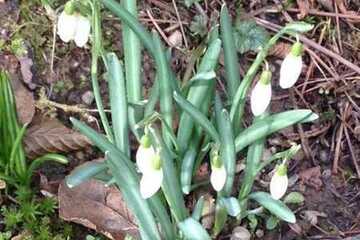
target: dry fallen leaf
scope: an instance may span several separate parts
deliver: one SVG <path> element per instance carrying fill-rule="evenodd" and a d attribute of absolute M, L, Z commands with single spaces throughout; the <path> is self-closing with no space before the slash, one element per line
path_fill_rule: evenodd
<path fill-rule="evenodd" d="M 11 83 L 15 97 L 17 114 L 19 122 L 22 124 L 30 123 L 32 120 L 35 114 L 35 102 L 34 98 L 33 93 L 28 90 L 22 83 L 18 78 L 16 75 L 12 75 L 11 79 Z"/>
<path fill-rule="evenodd" d="M 61 153 L 68 152 L 81 149 L 87 146 L 91 145 L 90 140 L 80 133 L 68 128 L 56 119 L 48 118 L 43 118 L 38 121 L 34 121 L 34 125 L 30 127 L 26 133 L 24 140 L 24 144 L 26 153 L 29 158 L 34 158 L 42 155 L 46 153 L 56 152 Z"/>
<path fill-rule="evenodd" d="M 19 57 L 18 59 L 20 63 L 20 68 L 23 80 L 26 85 L 31 89 L 35 89 L 36 86 L 33 82 L 32 84 L 33 75 L 32 70 L 31 70 L 33 66 L 33 60 L 30 58 L 25 56 L 23 57 Z"/>
<path fill-rule="evenodd" d="M 135 237 L 139 237 L 138 229 L 133 216 L 127 207 L 122 198 L 120 191 L 114 187 L 106 187 L 102 182 L 95 180 L 90 180 L 70 189 L 66 185 L 64 181 L 60 186 L 58 195 L 59 203 L 59 215 L 66 221 L 76 222 L 103 234 L 111 239 L 118 240 L 124 239 L 125 235 L 128 234 Z"/>
<path fill-rule="evenodd" d="M 321 171 L 320 166 L 316 167 L 315 167 L 307 169 L 299 173 L 299 176 L 301 184 L 305 184 L 309 186 L 313 187 L 317 190 L 321 190 L 320 189 L 323 185 L 323 183 L 321 179 Z"/>
<path fill-rule="evenodd" d="M 297 15 L 298 19 L 302 19 L 307 16 L 310 9 L 309 1 L 307 0 L 297 0 L 298 8 L 299 6 L 300 13 Z"/>
<path fill-rule="evenodd" d="M 271 56 L 275 56 L 282 59 L 286 57 L 290 51 L 291 47 L 291 45 L 287 43 L 281 42 L 278 43 L 270 49 L 269 54 Z"/>

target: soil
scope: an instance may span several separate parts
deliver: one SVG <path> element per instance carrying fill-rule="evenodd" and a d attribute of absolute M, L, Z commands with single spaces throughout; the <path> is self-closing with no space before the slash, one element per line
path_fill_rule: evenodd
<path fill-rule="evenodd" d="M 302 150 L 290 164 L 289 175 L 294 182 L 290 190 L 303 193 L 306 201 L 300 206 L 293 206 L 299 217 L 297 225 L 290 225 L 283 223 L 273 231 L 264 230 L 264 236 L 258 236 L 259 239 L 353 239 L 360 238 L 360 160 L 360 72 L 345 66 L 339 59 L 327 55 L 315 46 L 307 46 L 313 51 L 314 55 L 306 54 L 304 71 L 295 89 L 289 92 L 275 87 L 271 111 L 276 112 L 296 108 L 309 108 L 320 115 L 320 120 L 315 123 L 288 128 L 272 136 L 267 143 L 267 151 L 272 152 L 285 149 L 294 141 L 302 144 Z M 24 83 L 38 100 L 41 87 L 45 88 L 48 99 L 54 102 L 69 105 L 77 105 L 83 108 L 97 109 L 91 97 L 90 68 L 90 47 L 78 48 L 72 43 L 66 44 L 57 39 L 54 52 L 52 46 L 54 40 L 52 22 L 42 7 L 35 1 L 0 0 L 0 32 L 1 40 L 8 44 L 16 37 L 22 37 L 31 51 L 34 64 L 31 69 L 33 76 L 30 83 Z M 256 17 L 278 25 L 285 25 L 289 19 L 300 19 L 313 23 L 316 27 L 314 31 L 305 36 L 357 66 L 360 66 L 360 5 L 357 0 L 315 1 L 299 0 L 285 11 L 279 11 L 278 1 L 262 0 L 253 0 L 239 5 L 227 0 L 228 6 L 234 16 L 238 10 L 242 19 Z M 150 29 L 160 28 L 168 39 L 171 34 L 167 29 L 174 26 L 178 22 L 172 1 L 160 0 L 145 0 L 140 4 L 140 20 Z M 97 150 L 88 147 L 68 154 L 72 164 L 63 169 L 49 165 L 41 169 L 38 173 L 55 182 L 62 179 L 77 165 L 101 156 Z M 105 47 L 114 51 L 122 58 L 121 27 L 114 17 L 106 14 L 104 19 Z M 191 32 L 190 25 L 194 16 L 201 14 L 198 7 L 187 8 L 177 0 L 179 15 L 183 23 L 188 45 L 187 49 L 193 49 L 202 41 L 202 37 Z M 97 123 L 99 116 L 92 112 L 85 114 L 66 112 L 61 109 L 37 109 L 37 113 L 54 116 L 70 128 L 69 117 L 77 117 L 87 122 L 100 131 Z M 173 50 L 172 67 L 181 80 L 191 59 L 183 41 L 181 48 Z M 204 0 L 199 5 L 205 15 L 210 19 L 218 17 L 221 1 L 211 0 Z M 152 61 L 146 54 L 143 61 L 143 74 L 145 87 L 151 86 L 155 75 Z M 253 51 L 241 55 L 241 68 L 239 72 L 243 75 L 254 57 Z M 279 70 L 281 51 L 269 59 L 271 69 Z M 104 104 L 108 102 L 107 83 L 102 77 L 100 85 Z M 0 55 L 13 54 L 9 49 L 0 44 Z M 256 188 L 262 188 L 262 180 L 270 180 L 264 173 L 256 184 Z M 223 76 L 219 77 L 217 88 L 223 92 Z M 158 22 L 157 28 L 147 13 L 148 9 Z M 79 236 L 83 236 L 90 230 L 79 227 Z M 226 232 L 218 239 L 228 239 L 232 232 Z M 248 109 L 245 124 L 250 124 L 251 115 Z M 54 1 L 57 8 L 65 1 Z M 344 16 L 340 18 L 336 17 L 337 10 Z M 308 9 L 301 4 L 310 4 Z M 275 86 L 278 77 L 274 74 Z M 325 11 L 330 16 L 322 16 Z M 221 64 L 219 72 L 224 72 Z M 89 118 L 97 120 L 89 122 Z M 288 43 L 286 39 L 281 43 Z"/>

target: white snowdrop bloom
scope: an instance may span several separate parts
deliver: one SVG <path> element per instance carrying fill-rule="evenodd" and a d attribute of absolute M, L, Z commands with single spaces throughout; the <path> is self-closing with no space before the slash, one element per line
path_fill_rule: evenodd
<path fill-rule="evenodd" d="M 74 39 L 75 42 L 78 47 L 84 47 L 87 42 L 89 38 L 91 26 L 89 19 L 79 14 L 78 14 L 77 18 L 77 22 L 75 34 Z"/>
<path fill-rule="evenodd" d="M 77 17 L 73 14 L 67 14 L 65 10 L 60 14 L 57 24 L 58 22 L 57 28 L 59 37 L 60 37 L 62 41 L 66 42 L 66 43 L 73 39 L 74 39 L 77 23 Z"/>
<path fill-rule="evenodd" d="M 151 168 L 151 161 L 155 156 L 156 158 L 156 152 L 154 148 L 151 145 L 147 147 L 140 145 L 136 153 L 136 162 L 139 172 L 141 172 L 142 173 L 147 171 L 147 169 Z"/>
<path fill-rule="evenodd" d="M 262 74 L 259 81 L 256 84 L 252 91 L 250 100 L 252 113 L 255 115 L 253 116 L 258 116 L 265 112 L 271 101 L 272 92 L 271 83 L 271 72 L 267 70 L 262 73 Z"/>
<path fill-rule="evenodd" d="M 140 182 L 140 190 L 141 196 L 145 199 L 152 197 L 160 188 L 162 183 L 163 177 L 163 173 L 162 168 L 158 169 L 153 169 L 149 170 L 151 171 L 144 172 Z"/>
<path fill-rule="evenodd" d="M 58 18 L 57 27 L 58 34 L 62 41 L 67 42 L 71 41 L 69 40 L 74 40 L 78 47 L 84 47 L 87 42 L 89 38 L 91 26 L 89 19 L 83 16 L 79 13 L 74 11 L 73 2 L 69 0 L 66 4 L 63 11 Z"/>
<path fill-rule="evenodd" d="M 278 166 L 270 182 L 270 192 L 271 196 L 275 199 L 279 199 L 283 197 L 287 190 L 288 185 L 287 168 L 285 164 L 282 164 Z"/>
<path fill-rule="evenodd" d="M 212 169 L 210 177 L 210 181 L 213 187 L 216 191 L 221 191 L 223 188 L 226 182 L 227 174 L 226 170 L 223 164 L 221 165 L 223 166 L 219 167 L 212 166 Z"/>
<path fill-rule="evenodd" d="M 300 42 L 296 42 L 292 47 L 290 52 L 285 58 L 282 63 L 280 70 L 280 87 L 284 89 L 290 88 L 291 87 L 295 84 L 299 77 L 301 73 L 302 67 L 302 55 L 301 57 L 303 47 L 301 43 Z"/>
<path fill-rule="evenodd" d="M 141 143 L 137 151 L 136 156 L 136 163 L 140 172 L 142 173 L 142 177 L 140 183 L 140 192 L 143 198 L 146 199 L 154 195 L 160 188 L 162 183 L 163 177 L 163 173 L 161 165 L 161 160 L 160 156 L 156 151 L 151 144 L 150 138 L 145 134 L 141 139 Z"/>

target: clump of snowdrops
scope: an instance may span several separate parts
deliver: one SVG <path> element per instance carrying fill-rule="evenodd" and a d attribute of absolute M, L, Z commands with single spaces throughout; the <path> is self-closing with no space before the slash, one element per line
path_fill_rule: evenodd
<path fill-rule="evenodd" d="M 138 22 L 136 1 L 130 0 L 124 1 L 120 4 L 113 0 L 91 0 L 85 1 L 69 0 L 58 19 L 58 32 L 61 39 L 66 42 L 74 40 L 77 46 L 82 47 L 88 42 L 92 49 L 91 79 L 95 97 L 105 135 L 99 133 L 76 119 L 71 119 L 74 126 L 91 140 L 105 154 L 106 162 L 89 164 L 67 177 L 68 186 L 73 187 L 90 178 L 100 178 L 110 184 L 115 184 L 121 191 L 124 199 L 136 218 L 142 239 L 209 239 L 218 235 L 222 230 L 230 216 L 239 221 L 259 212 L 290 223 L 296 223 L 296 216 L 281 200 L 286 192 L 288 183 L 287 172 L 287 164 L 300 147 L 295 144 L 290 148 L 261 161 L 266 137 L 275 132 L 294 124 L 310 122 L 318 118 L 316 114 L 306 109 L 293 110 L 279 113 L 272 113 L 268 111 L 271 101 L 273 81 L 266 59 L 269 50 L 281 36 L 286 35 L 297 39 L 282 64 L 280 71 L 280 87 L 286 89 L 293 86 L 299 77 L 302 66 L 302 46 L 296 35 L 313 29 L 311 25 L 301 22 L 295 22 L 287 25 L 271 38 L 259 51 L 256 58 L 241 80 L 238 71 L 238 61 L 233 38 L 231 21 L 225 4 L 221 10 L 220 27 L 214 26 L 206 40 L 206 48 L 198 62 L 193 76 L 186 81 L 179 81 L 169 65 L 170 51 L 165 48 L 156 32 L 150 33 Z M 121 20 L 124 57 L 122 64 L 116 54 L 103 49 L 100 10 L 103 6 Z M 210 192 L 215 194 L 215 223 L 210 233 L 200 223 L 205 200 L 201 196 L 192 210 L 185 207 L 185 197 L 198 189 L 199 185 L 207 185 Z M 156 78 L 147 99 L 144 99 L 141 72 L 142 48 L 153 57 L 156 69 Z M 98 85 L 98 65 L 101 59 L 105 67 L 110 97 L 111 115 L 112 126 L 105 113 Z M 252 185 L 259 172 L 273 162 L 277 162 L 268 192 L 252 192 Z M 221 98 L 215 87 L 219 56 L 222 49 L 224 54 L 227 90 L 225 99 Z M 194 182 L 194 175 L 204 161 L 210 161 L 210 177 L 205 183 Z M 254 116 L 253 123 L 245 129 L 242 124 L 247 94 L 250 94 L 250 107 Z M 246 166 L 238 188 L 234 181 L 236 165 L 240 155 L 244 157 Z M 130 154 L 129 135 L 134 134 L 139 143 L 136 154 Z M 258 72 L 260 77 L 251 91 L 250 88 Z M 250 203 L 258 208 L 249 209 Z M 172 127 L 178 122 L 177 130 Z"/>

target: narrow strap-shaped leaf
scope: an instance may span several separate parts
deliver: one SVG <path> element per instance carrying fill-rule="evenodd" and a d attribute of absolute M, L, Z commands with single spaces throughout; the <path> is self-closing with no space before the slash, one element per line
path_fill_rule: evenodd
<path fill-rule="evenodd" d="M 210 101 L 212 100 L 206 98 L 210 95 L 208 94 L 213 92 L 214 84 L 214 79 L 208 80 L 205 79 L 204 81 L 197 80 L 197 83 L 191 86 L 186 99 L 196 108 L 200 109 L 203 104 L 205 100 Z M 198 73 L 203 73 L 207 72 L 214 71 L 217 65 L 218 59 L 221 49 L 221 42 L 219 39 L 215 39 L 209 46 L 205 54 L 202 59 L 198 69 L 197 70 Z M 185 152 L 192 134 L 194 126 L 194 120 L 185 112 L 183 112 L 180 117 L 178 132 L 178 141 L 181 155 Z M 208 109 L 205 110 L 207 111 L 202 113 L 207 113 Z"/>
<path fill-rule="evenodd" d="M 115 145 L 123 152 L 128 156 L 130 156 L 129 138 L 128 127 L 128 107 L 126 93 L 125 81 L 121 64 L 118 59 L 115 53 L 108 53 L 106 57 L 108 71 L 108 75 L 110 98 L 110 103 L 113 129 L 115 141 Z"/>
<path fill-rule="evenodd" d="M 141 69 L 141 46 L 140 41 L 137 35 L 131 29 L 127 24 L 122 24 L 122 35 L 124 56 L 125 68 L 125 76 L 126 82 L 127 96 L 128 102 L 138 102 L 142 101 L 142 92 Z M 130 108 L 128 112 L 129 112 L 129 124 L 134 134 L 139 138 L 140 136 L 139 129 L 135 129 L 135 125 L 142 117 L 143 113 L 138 109 L 134 109 Z M 125 9 L 137 19 L 137 0 L 125 0 L 121 2 Z"/>
<path fill-rule="evenodd" d="M 244 200 L 251 191 L 253 184 L 253 183 L 258 172 L 259 163 L 260 163 L 263 153 L 265 141 L 265 138 L 260 138 L 251 144 L 248 149 L 246 157 L 246 164 L 245 171 L 244 169 L 245 174 L 244 178 L 241 183 L 241 187 L 238 198 L 240 202 L 241 201 Z"/>
<path fill-rule="evenodd" d="M 133 164 L 127 156 L 116 148 L 116 146 L 111 143 L 104 137 L 85 124 L 75 119 L 71 118 L 71 121 L 76 129 L 86 136 L 99 148 L 106 154 L 107 162 L 111 171 L 122 194 L 125 201 L 134 214 L 137 220 L 141 230 L 142 237 L 146 239 L 161 239 L 156 225 L 155 219 L 146 200 L 142 199 L 139 189 L 139 181 Z"/>
<path fill-rule="evenodd" d="M 107 168 L 107 163 L 103 162 L 92 161 L 84 164 L 78 167 L 73 171 L 72 170 L 71 174 L 66 177 L 66 182 L 67 186 L 71 188 L 76 186 L 90 179 L 95 176 L 101 172 L 105 171 Z"/>
<path fill-rule="evenodd" d="M 201 138 L 201 132 L 202 132 L 200 128 L 194 130 L 193 136 L 189 144 L 189 146 L 185 153 L 183 158 L 181 162 L 181 174 L 180 176 L 181 180 L 181 184 L 182 190 L 184 194 L 189 194 L 191 189 L 191 183 L 194 171 L 194 167 L 197 154 Z"/>
<path fill-rule="evenodd" d="M 205 200 L 204 196 L 201 196 L 196 203 L 192 213 L 192 218 L 193 218 L 197 221 L 199 221 L 202 215 L 203 210 L 204 206 Z"/>
<path fill-rule="evenodd" d="M 174 91 L 174 98 L 175 100 L 179 105 L 188 115 L 192 117 L 193 121 L 194 121 L 206 131 L 212 138 L 215 142 L 219 143 L 220 141 L 220 137 L 212 123 L 211 123 L 203 113 L 188 101 L 184 98 L 178 93 Z"/>
<path fill-rule="evenodd" d="M 241 210 L 241 208 L 239 202 L 236 198 L 232 197 L 225 198 L 221 197 L 218 200 L 220 204 L 226 208 L 228 215 L 233 216 L 231 217 L 236 217 L 240 214 Z"/>
<path fill-rule="evenodd" d="M 276 200 L 271 197 L 271 195 L 265 192 L 256 192 L 249 195 L 249 198 L 254 200 L 256 201 L 262 206 L 279 218 L 285 221 L 290 223 L 294 223 L 296 222 L 296 218 L 293 212 L 283 203 L 279 200 Z"/>
<path fill-rule="evenodd" d="M 193 218 L 188 218 L 178 224 L 179 227 L 185 237 L 185 239 L 192 240 L 210 240 L 211 238 L 201 224 Z"/>
<path fill-rule="evenodd" d="M 168 125 L 168 126 L 172 126 L 172 117 L 173 113 L 172 102 L 172 94 L 173 88 L 171 83 L 172 79 L 169 71 L 168 62 L 165 53 L 165 51 L 162 45 L 158 34 L 154 33 L 153 35 L 155 51 L 156 51 L 158 61 L 157 64 L 157 75 L 159 83 L 160 103 L 160 108 L 161 114 L 164 120 Z M 163 130 L 163 134 L 165 142 L 170 146 L 171 142 L 171 137 L 167 133 L 167 132 Z"/>
<path fill-rule="evenodd" d="M 149 52 L 154 56 L 156 55 L 156 51 L 155 51 L 153 42 L 152 37 L 146 30 L 131 13 L 124 9 L 119 3 L 114 0 L 101 0 L 107 8 L 123 21 L 128 27 L 130 27 L 133 32 L 137 34 L 138 37 Z"/>
<path fill-rule="evenodd" d="M 174 164 L 174 160 L 168 147 L 165 143 L 160 134 L 156 128 L 150 125 L 149 130 L 150 135 L 152 138 L 154 143 L 159 147 L 161 160 L 162 160 L 162 166 L 164 177 L 163 175 L 162 189 L 164 193 L 171 210 L 177 222 L 184 220 L 188 215 L 184 200 L 180 186 L 179 177 Z"/>
<path fill-rule="evenodd" d="M 220 154 L 221 158 L 225 165 L 227 173 L 227 177 L 225 185 L 223 191 L 226 196 L 230 196 L 232 191 L 235 173 L 236 157 L 235 145 L 231 122 L 228 114 L 226 110 L 222 108 L 222 105 L 220 97 L 217 93 L 215 99 L 215 110 L 216 120 L 220 137 Z"/>
<path fill-rule="evenodd" d="M 238 61 L 237 52 L 236 50 L 231 21 L 226 4 L 223 4 L 220 15 L 220 23 L 221 37 L 223 44 L 225 68 L 227 84 L 227 90 L 230 100 L 232 100 L 240 83 L 240 79 Z"/>
<path fill-rule="evenodd" d="M 275 114 L 268 116 L 261 120 L 253 124 L 236 137 L 235 141 L 236 151 L 238 152 L 240 151 L 253 142 L 257 140 L 280 130 L 287 127 L 297 123 L 304 123 L 313 121 L 317 119 L 318 115 L 309 110 L 300 109 L 302 110 L 292 110 L 280 113 Z"/>
<path fill-rule="evenodd" d="M 160 94 L 160 89 L 158 77 L 156 77 L 155 81 L 150 91 L 150 93 L 145 109 L 144 113 L 144 117 L 147 117 L 153 114 L 155 110 L 156 104 L 159 98 Z"/>

